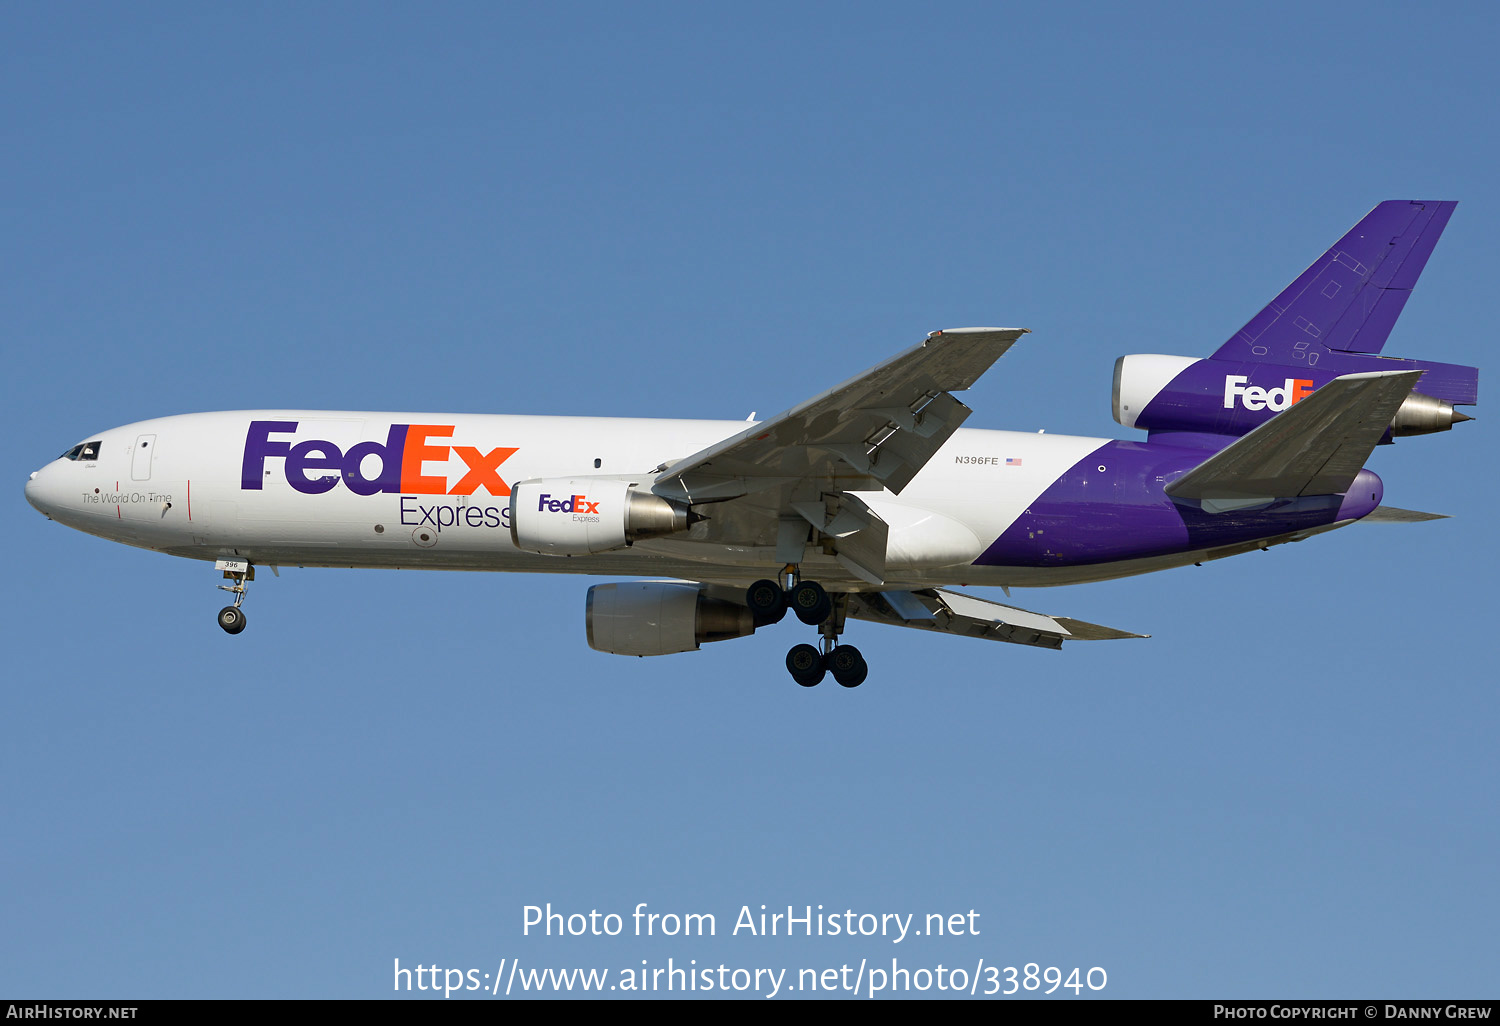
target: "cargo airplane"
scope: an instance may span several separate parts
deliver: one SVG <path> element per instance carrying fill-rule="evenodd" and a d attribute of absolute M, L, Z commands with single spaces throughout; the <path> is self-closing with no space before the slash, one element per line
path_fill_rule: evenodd
<path fill-rule="evenodd" d="M 568 573 L 652 578 L 590 587 L 584 616 L 589 645 L 604 652 L 640 656 L 676 653 L 751 634 L 794 614 L 819 643 L 793 646 L 785 662 L 796 683 L 859 686 L 868 670 L 860 651 L 839 641 L 852 620 L 1056 649 L 1066 642 L 1144 637 L 1066 617 L 1030 612 L 956 589 L 966 586 L 1033 587 L 1103 580 L 1171 568 L 1291 542 L 1362 520 L 1429 520 L 1433 516 L 1382 506 L 1382 481 L 1364 465 L 1376 446 L 1401 436 L 1442 431 L 1469 418 L 1454 407 L 1477 403 L 1477 368 L 1378 355 L 1456 204 L 1396 200 L 1380 204 L 1208 358 L 1130 354 L 1115 362 L 1114 418 L 1145 441 L 960 428 L 972 411 L 953 395 L 968 388 L 1027 331 L 1007 328 L 947 329 L 783 413 L 760 422 L 269 410 L 183 414 L 96 432 L 30 476 L 24 494 L 49 519 L 119 542 L 216 564 L 234 598 L 217 616 L 226 633 L 244 630 L 243 598 L 256 566 L 384 567 Z"/>

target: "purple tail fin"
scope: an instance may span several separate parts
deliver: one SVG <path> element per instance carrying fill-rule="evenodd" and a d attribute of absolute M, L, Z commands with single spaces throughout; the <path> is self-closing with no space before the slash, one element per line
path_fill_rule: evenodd
<path fill-rule="evenodd" d="M 1379 355 L 1457 203 L 1449 201 L 1388 201 L 1379 204 L 1208 359 L 1196 360 L 1150 354 L 1125 355 L 1116 364 L 1114 398 L 1116 419 L 1126 426 L 1148 429 L 1153 440 L 1172 440 L 1173 444 L 1222 447 L 1224 437 L 1242 437 L 1337 378 L 1347 375 L 1417 370 L 1422 373 L 1409 402 L 1402 405 L 1389 435 L 1439 432 L 1470 418 L 1454 412 L 1452 406 L 1477 404 L 1478 371 L 1476 367 Z M 1420 410 L 1433 410 L 1434 420 L 1426 420 Z"/>
<path fill-rule="evenodd" d="M 1393 200 L 1380 203 L 1252 319 L 1214 354 L 1215 359 L 1247 362 L 1315 365 L 1319 356 L 1326 351 L 1379 354 L 1457 202 Z"/>

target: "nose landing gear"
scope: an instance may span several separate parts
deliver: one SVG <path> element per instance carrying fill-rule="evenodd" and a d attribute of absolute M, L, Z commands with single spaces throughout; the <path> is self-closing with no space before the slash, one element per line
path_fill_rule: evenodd
<path fill-rule="evenodd" d="M 234 594 L 233 604 L 225 607 L 219 611 L 217 618 L 219 626 L 228 634 L 235 635 L 243 631 L 247 624 L 246 616 L 240 608 L 245 596 L 247 583 L 254 580 L 254 566 L 245 560 L 217 560 L 214 567 L 222 571 L 224 579 L 231 581 L 230 585 L 218 585 L 219 589 Z"/>

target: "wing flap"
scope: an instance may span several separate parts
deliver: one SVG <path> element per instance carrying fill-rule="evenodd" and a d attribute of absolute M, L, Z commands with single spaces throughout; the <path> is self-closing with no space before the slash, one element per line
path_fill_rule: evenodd
<path fill-rule="evenodd" d="M 1035 613 L 948 589 L 925 589 L 918 591 L 893 591 L 850 594 L 848 616 L 872 622 L 1050 649 L 1060 649 L 1064 641 L 1107 640 L 1149 637 L 1074 619 Z"/>
<path fill-rule="evenodd" d="M 1265 500 L 1305 495 L 1341 494 L 1347 490 L 1423 372 L 1411 370 L 1350 374 L 1334 379 L 1166 486 L 1166 494 L 1177 498 L 1203 500 Z"/>

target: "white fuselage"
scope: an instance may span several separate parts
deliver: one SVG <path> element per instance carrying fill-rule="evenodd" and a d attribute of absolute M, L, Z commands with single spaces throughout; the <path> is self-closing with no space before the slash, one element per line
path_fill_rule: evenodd
<path fill-rule="evenodd" d="M 183 415 L 140 422 L 89 436 L 100 444 L 95 459 L 54 460 L 27 484 L 27 499 L 57 522 L 114 540 L 194 559 L 240 558 L 271 565 L 420 568 L 678 577 L 727 583 L 749 582 L 779 569 L 774 545 L 724 544 L 713 539 L 713 517 L 684 534 L 590 556 L 542 556 L 517 549 L 510 533 L 509 487 L 526 479 L 609 476 L 649 483 L 662 467 L 745 429 L 746 422 L 520 416 L 303 411 L 243 411 Z M 1048 434 L 960 429 L 902 492 L 859 493 L 889 526 L 886 586 L 993 585 L 1033 586 L 1109 578 L 1191 561 L 1195 554 L 1098 566 L 1054 569 L 975 566 L 972 562 L 1061 474 L 1109 440 Z M 850 591 L 871 587 L 810 545 L 802 573 Z M 401 452 L 381 451 L 394 428 L 407 427 Z M 274 454 L 256 455 L 255 436 L 280 447 Z"/>

